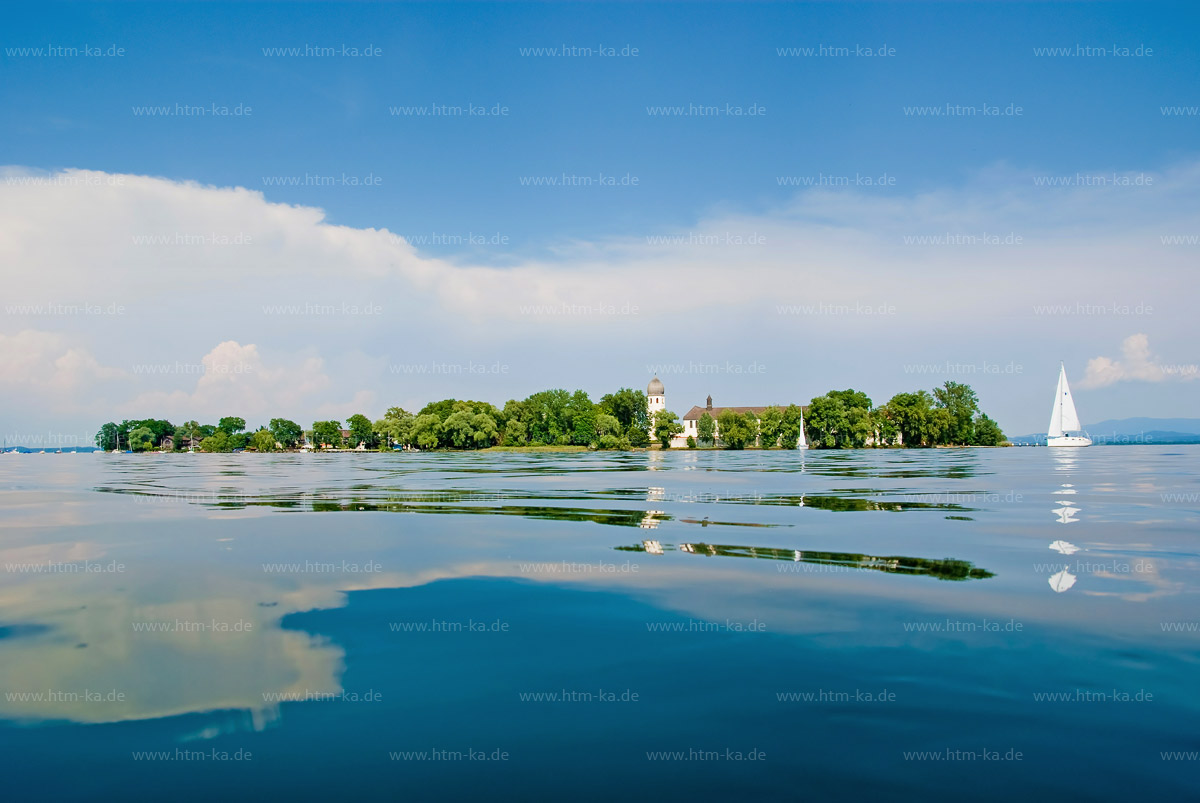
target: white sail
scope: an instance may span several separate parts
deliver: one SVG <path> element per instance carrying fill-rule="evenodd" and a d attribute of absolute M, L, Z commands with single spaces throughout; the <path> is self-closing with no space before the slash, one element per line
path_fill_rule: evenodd
<path fill-rule="evenodd" d="M 1061 424 L 1064 431 L 1069 432 L 1078 432 L 1082 429 L 1068 383 L 1064 367 L 1060 367 L 1060 398 L 1062 407 L 1061 418 Z"/>
<path fill-rule="evenodd" d="M 797 449 L 807 449 L 807 444 L 804 426 L 803 415 L 801 410 L 800 419 L 800 431 L 797 445 Z"/>
<path fill-rule="evenodd" d="M 1048 438 L 1052 438 L 1061 437 L 1064 433 L 1062 422 L 1062 405 L 1061 401 L 1062 397 L 1065 379 L 1065 367 L 1060 369 L 1060 375 L 1052 408 L 1052 413 L 1050 423 L 1048 429 Z"/>
<path fill-rule="evenodd" d="M 1061 437 L 1068 432 L 1078 432 L 1082 430 L 1070 390 L 1065 372 L 1065 366 L 1060 366 L 1060 373 L 1048 433 L 1048 438 L 1056 438 Z"/>

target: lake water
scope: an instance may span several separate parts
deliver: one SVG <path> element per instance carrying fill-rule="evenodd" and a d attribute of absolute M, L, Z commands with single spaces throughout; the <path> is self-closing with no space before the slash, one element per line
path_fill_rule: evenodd
<path fill-rule="evenodd" d="M 0 455 L 0 743 L 7 799 L 574 799 L 1121 799 L 1200 798 L 1200 476 L 1197 447 L 1129 446 L 1070 450 L 1028 449 L 820 452 L 693 452 L 610 454 Z"/>

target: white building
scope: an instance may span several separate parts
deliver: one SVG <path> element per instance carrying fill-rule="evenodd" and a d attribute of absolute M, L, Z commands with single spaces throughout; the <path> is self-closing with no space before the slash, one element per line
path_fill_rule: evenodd
<path fill-rule="evenodd" d="M 700 442 L 698 425 L 702 416 L 707 413 L 714 421 L 714 438 L 718 436 L 719 428 L 717 422 L 719 415 L 727 409 L 739 414 L 753 412 L 758 419 L 769 406 L 755 406 L 713 407 L 712 396 L 708 395 L 705 407 L 693 406 L 682 418 L 683 431 L 673 436 L 671 442 L 671 448 L 686 448 L 689 436 Z M 647 386 L 647 397 L 650 420 L 650 429 L 651 441 L 655 440 L 654 433 L 654 415 L 657 411 L 667 409 L 665 401 L 665 387 L 656 375 Z M 805 448 L 803 434 L 801 440 L 801 448 Z M 802 410 L 807 409 L 801 406 Z"/>

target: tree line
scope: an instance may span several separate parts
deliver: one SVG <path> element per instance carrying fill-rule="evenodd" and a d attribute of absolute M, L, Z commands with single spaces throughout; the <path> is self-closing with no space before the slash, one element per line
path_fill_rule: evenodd
<path fill-rule="evenodd" d="M 361 413 L 349 417 L 344 428 L 339 420 L 315 421 L 309 431 L 292 421 L 278 417 L 253 432 L 247 431 L 245 418 L 223 417 L 214 425 L 191 421 L 179 426 L 158 418 L 105 423 L 95 437 L 97 447 L 106 451 L 119 448 L 140 451 L 163 448 L 166 437 L 171 435 L 174 451 L 197 449 L 208 452 L 228 452 L 246 449 L 265 451 L 298 448 L 305 439 L 321 448 L 344 448 L 389 449 L 406 445 L 421 449 L 477 449 L 498 446 L 576 446 L 606 449 L 631 449 L 650 445 L 648 406 L 645 392 L 623 387 L 594 403 L 584 390 L 553 389 L 537 392 L 522 400 L 509 400 L 501 410 L 489 402 L 449 399 L 429 403 L 415 414 L 395 406 L 374 422 Z"/>
<path fill-rule="evenodd" d="M 814 448 L 857 448 L 901 443 L 909 447 L 928 447 L 948 445 L 998 446 L 1007 440 L 996 422 L 980 410 L 976 393 L 969 385 L 948 381 L 931 392 L 923 390 L 895 394 L 886 404 L 875 407 L 865 393 L 853 390 L 831 391 L 810 403 L 806 421 L 809 445 Z"/>
<path fill-rule="evenodd" d="M 178 427 L 161 418 L 105 423 L 96 436 L 96 446 L 107 451 L 118 447 L 140 452 L 163 447 L 166 436 L 172 436 L 174 450 L 194 448 L 205 452 L 266 451 L 297 448 L 306 439 L 320 448 L 360 448 L 385 450 L 407 445 L 419 449 L 479 449 L 492 447 L 571 446 L 621 450 L 647 447 L 653 438 L 665 449 L 683 429 L 675 412 L 658 410 L 651 421 L 645 392 L 624 387 L 593 402 L 585 391 L 542 390 L 522 400 L 509 400 L 501 410 L 489 402 L 449 399 L 429 403 L 415 414 L 394 406 L 375 422 L 362 414 L 350 415 L 344 428 L 339 420 L 316 421 L 308 432 L 291 420 L 276 417 L 253 432 L 247 431 L 245 418 L 224 417 L 215 425 L 190 421 Z M 687 438 L 688 448 L 797 448 L 802 426 L 809 447 L 827 449 L 891 446 L 998 445 L 1006 441 L 998 424 L 979 409 L 977 395 L 969 385 L 948 381 L 940 388 L 895 394 L 887 403 L 876 407 L 865 393 L 851 389 L 830 392 L 812 399 L 806 412 L 796 405 L 766 407 L 760 414 L 723 409 L 715 419 L 706 411 L 697 422 L 697 436 Z"/>
<path fill-rule="evenodd" d="M 812 399 L 805 414 L 803 427 L 809 448 L 834 449 L 895 446 L 926 447 L 957 445 L 999 446 L 1007 441 L 998 424 L 979 409 L 977 394 L 969 385 L 948 381 L 938 388 L 896 394 L 887 403 L 876 407 L 864 392 L 851 389 L 833 391 Z M 790 404 L 787 408 L 767 407 L 759 417 L 750 411 L 740 414 L 730 409 L 722 410 L 715 422 L 708 413 L 703 414 L 697 424 L 699 445 L 738 449 L 754 446 L 761 448 L 796 448 L 800 429 L 800 408 Z M 696 445 L 689 436 L 688 447 Z"/>

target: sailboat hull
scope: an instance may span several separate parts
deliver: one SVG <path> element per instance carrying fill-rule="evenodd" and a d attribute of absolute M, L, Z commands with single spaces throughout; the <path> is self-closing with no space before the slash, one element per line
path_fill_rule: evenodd
<path fill-rule="evenodd" d="M 1047 438 L 1047 446 L 1052 447 L 1086 447 L 1092 445 L 1092 439 L 1082 436 L 1065 436 Z"/>

